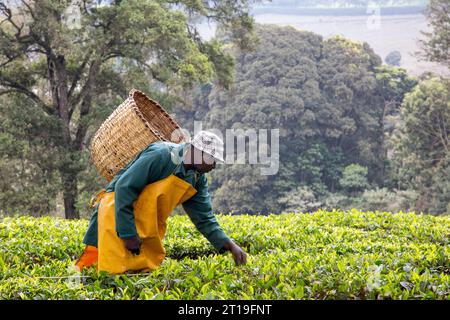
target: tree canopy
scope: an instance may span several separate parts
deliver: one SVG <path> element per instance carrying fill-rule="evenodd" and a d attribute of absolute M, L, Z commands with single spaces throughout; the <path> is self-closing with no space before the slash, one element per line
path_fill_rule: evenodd
<path fill-rule="evenodd" d="M 366 43 L 356 43 L 339 36 L 324 40 L 321 36 L 289 27 L 258 26 L 256 30 L 260 40 L 259 46 L 252 52 L 236 53 L 236 80 L 229 93 L 214 85 L 206 85 L 197 91 L 195 98 L 196 109 L 191 111 L 177 110 L 177 114 L 187 127 L 192 127 L 192 119 L 207 120 L 203 127 L 216 128 L 223 132 L 227 129 L 280 129 L 280 169 L 276 176 L 262 176 L 256 166 L 237 164 L 225 166 L 212 174 L 215 204 L 220 211 L 232 210 L 253 213 L 279 211 L 280 207 L 292 205 L 281 200 L 300 186 L 308 186 L 318 198 L 341 189 L 340 181 L 345 167 L 352 164 L 368 167 L 367 182 L 383 185 L 383 171 L 386 159 L 384 137 L 386 113 L 397 111 L 405 92 L 415 84 L 402 69 L 381 68 L 381 60 Z M 390 102 L 391 110 L 387 111 Z"/>
<path fill-rule="evenodd" d="M 21 104 L 30 103 L 32 116 L 47 117 L 53 121 L 50 133 L 37 131 L 35 135 L 45 136 L 44 145 L 48 145 L 48 150 L 56 155 L 57 170 L 63 192 L 66 217 L 78 217 L 76 206 L 82 173 L 86 166 L 83 154 L 90 137 L 90 133 L 123 98 L 131 87 L 142 85 L 139 89 L 148 92 L 165 90 L 166 95 L 176 95 L 199 82 L 204 82 L 214 77 L 225 87 L 232 81 L 233 59 L 225 53 L 219 40 L 203 41 L 199 36 L 195 21 L 201 18 L 208 19 L 217 23 L 226 41 L 234 43 L 243 50 L 249 49 L 254 42 L 253 29 L 253 19 L 248 13 L 250 1 L 243 0 L 229 1 L 148 1 L 144 0 L 114 1 L 86 1 L 25 0 L 21 1 L 0 1 L 1 28 L 0 33 L 0 95 L 25 99 Z M 6 100 L 6 104 L 12 104 L 14 100 Z"/>
<path fill-rule="evenodd" d="M 441 63 L 450 69 L 450 3 L 448 0 L 430 0 L 426 12 L 428 23 L 431 28 L 431 32 L 423 32 L 427 39 L 421 41 L 424 55 L 427 60 Z"/>
<path fill-rule="evenodd" d="M 420 82 L 411 92 L 407 94 L 403 102 L 399 121 L 393 138 L 396 142 L 396 156 L 400 179 L 407 187 L 417 190 L 420 195 L 417 206 L 419 210 L 435 213 L 450 211 L 450 86 L 449 78 L 431 77 Z"/>

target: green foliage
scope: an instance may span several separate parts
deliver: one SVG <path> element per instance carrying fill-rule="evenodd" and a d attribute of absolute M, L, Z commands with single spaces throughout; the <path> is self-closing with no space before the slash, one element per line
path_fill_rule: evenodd
<path fill-rule="evenodd" d="M 450 249 L 449 243 L 450 217 L 436 217 L 411 213 L 367 212 L 352 210 L 346 212 L 334 211 L 318 211 L 312 214 L 289 214 L 262 216 L 218 216 L 220 223 L 231 236 L 249 252 L 248 265 L 236 267 L 230 254 L 217 255 L 209 244 L 194 228 L 186 216 L 170 217 L 168 233 L 164 241 L 168 255 L 160 268 L 146 275 L 123 275 L 117 276 L 97 275 L 94 267 L 84 271 L 80 280 L 70 269 L 82 250 L 80 243 L 88 221 L 25 217 L 17 218 L 5 218 L 0 224 L 1 253 L 0 262 L 0 298 L 5 299 L 253 299 L 448 299 L 450 295 L 449 275 Z M 60 276 L 69 278 L 44 278 Z"/>
<path fill-rule="evenodd" d="M 418 82 L 418 80 L 407 73 L 406 70 L 401 68 L 383 65 L 378 67 L 376 71 L 376 77 L 378 84 L 379 91 L 378 94 L 383 98 L 385 105 L 384 116 L 397 114 L 399 110 L 405 94 L 411 91 Z M 385 117 L 382 121 L 386 121 Z"/>
<path fill-rule="evenodd" d="M 417 194 L 415 191 L 411 190 L 404 191 L 398 190 L 391 191 L 386 188 L 379 188 L 372 190 L 365 190 L 358 199 L 360 202 L 358 206 L 361 210 L 376 210 L 379 208 L 383 208 L 392 212 L 401 210 L 405 211 L 414 210 L 417 199 Z"/>
<path fill-rule="evenodd" d="M 278 174 L 270 177 L 261 176 L 258 165 L 227 165 L 212 172 L 213 182 L 211 186 L 215 208 L 221 211 L 230 211 L 254 213 L 280 212 L 278 199 L 290 193 L 295 193 L 298 185 L 306 185 L 312 190 L 316 198 L 323 197 L 326 193 L 340 191 L 339 180 L 345 167 L 352 163 L 359 163 L 368 168 L 367 182 L 378 184 L 383 182 L 382 168 L 385 164 L 382 140 L 384 127 L 385 105 L 386 100 L 402 99 L 404 92 L 409 89 L 409 77 L 401 69 L 392 71 L 381 65 L 381 60 L 367 44 L 354 42 L 339 36 L 324 40 L 321 36 L 292 28 L 257 25 L 256 32 L 260 40 L 258 47 L 253 52 L 233 52 L 236 63 L 236 80 L 229 92 L 224 92 L 221 87 L 214 84 L 193 91 L 195 110 L 186 110 L 182 104 L 173 108 L 184 127 L 192 130 L 192 120 L 202 120 L 204 128 L 215 128 L 224 133 L 226 129 L 280 129 L 280 165 Z"/>
<path fill-rule="evenodd" d="M 352 164 L 345 167 L 343 172 L 342 177 L 339 181 L 340 185 L 348 192 L 362 191 L 368 187 L 368 183 L 367 178 L 368 168 L 357 164 Z"/>
<path fill-rule="evenodd" d="M 423 32 L 427 39 L 421 41 L 424 56 L 429 60 L 439 62 L 450 68 L 450 2 L 447 0 L 430 0 L 426 11 L 427 19 L 432 30 L 431 32 Z"/>
<path fill-rule="evenodd" d="M 386 188 L 377 188 L 373 189 L 367 189 L 362 192 L 356 192 L 352 194 L 340 192 L 332 193 L 327 193 L 318 199 L 319 207 L 323 209 L 328 208 L 339 208 L 342 210 L 349 210 L 352 208 L 357 208 L 360 210 L 366 210 L 375 211 L 381 208 L 390 212 L 408 211 L 415 210 L 419 194 L 414 190 L 390 190 Z"/>
<path fill-rule="evenodd" d="M 209 42 L 205 42 L 203 46 L 203 51 L 207 54 L 214 66 L 215 73 L 218 75 L 218 84 L 228 89 L 233 80 L 234 76 L 233 70 L 234 64 L 234 60 L 233 56 L 228 53 L 226 53 L 222 46 L 222 44 L 215 39 L 214 39 Z"/>
<path fill-rule="evenodd" d="M 287 212 L 301 213 L 305 212 L 309 212 L 313 211 L 317 209 L 321 206 L 321 203 L 317 201 L 315 196 L 312 190 L 306 186 L 302 186 L 290 191 L 286 192 L 278 201 L 282 208 Z"/>
<path fill-rule="evenodd" d="M 432 213 L 437 214 L 448 211 L 450 204 L 449 190 L 450 172 L 450 144 L 450 82 L 447 78 L 431 77 L 420 82 L 411 93 L 407 94 L 404 100 L 400 116 L 400 122 L 392 139 L 396 149 L 395 155 L 398 178 L 403 186 L 416 190 L 419 194 L 417 205 L 417 211 L 429 209 Z"/>
<path fill-rule="evenodd" d="M 55 146 L 49 141 L 52 130 L 57 126 L 42 112 L 34 112 L 33 107 L 21 96 L 15 95 L 9 99 L 10 104 L 6 104 L 4 96 L 0 97 L 1 110 L 0 115 L 0 169 L 0 212 L 4 214 L 23 213 L 30 213 L 34 215 L 44 215 L 54 211 L 60 186 L 58 177 L 56 173 L 56 158 L 54 152 Z"/>
<path fill-rule="evenodd" d="M 25 177 L 18 183 L 14 180 L 14 174 L 8 166 L 17 167 L 20 162 L 29 162 L 34 175 L 42 174 L 37 170 L 45 171 L 55 182 L 55 189 L 61 188 L 66 218 L 80 217 L 79 210 L 88 193 L 97 188 L 100 182 L 93 178 L 91 164 L 87 161 L 86 150 L 93 133 L 99 125 L 123 99 L 131 88 L 136 88 L 148 93 L 170 107 L 174 100 L 194 84 L 203 83 L 217 77 L 225 88 L 232 82 L 234 61 L 217 39 L 205 43 L 199 36 L 196 19 L 208 18 L 212 22 L 217 23 L 228 36 L 227 45 L 246 50 L 254 44 L 253 19 L 248 13 L 250 0 L 221 1 L 150 1 L 140 0 L 118 1 L 103 1 L 101 6 L 95 1 L 73 1 L 42 0 L 16 3 L 0 1 L 1 28 L 0 33 L 0 95 L 5 96 L 0 111 L 0 117 L 10 119 L 17 117 L 27 118 L 36 136 L 34 140 L 36 147 L 47 151 L 54 161 L 50 166 L 25 152 L 13 154 L 8 150 L 8 159 L 0 162 L 2 172 L 7 170 L 5 186 L 30 183 L 36 194 L 41 190 L 42 181 L 33 181 Z M 49 211 L 54 207 L 54 200 L 48 199 L 49 206 L 38 201 L 30 212 Z M 15 95 L 20 95 L 27 108 L 13 110 Z M 1 136 L 9 146 L 12 138 L 21 139 L 21 131 Z M 10 191 L 0 201 L 8 204 L 3 209 L 9 211 L 9 204 L 18 200 L 16 196 L 9 202 Z M 38 125 L 44 115 L 50 124 L 43 130 Z M 21 193 L 25 199 L 30 197 L 31 192 Z M 28 211 L 28 204 L 16 209 Z M 48 197 L 52 199 L 55 192 L 51 190 Z M 51 185 L 44 181 L 44 186 Z"/>

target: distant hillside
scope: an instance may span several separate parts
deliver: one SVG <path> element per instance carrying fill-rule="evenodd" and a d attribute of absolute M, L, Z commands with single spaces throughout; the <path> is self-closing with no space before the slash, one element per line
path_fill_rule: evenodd
<path fill-rule="evenodd" d="M 321 15 L 340 16 L 350 16 L 365 15 L 371 12 L 372 8 L 379 7 L 384 15 L 415 14 L 423 12 L 429 0 L 383 0 L 375 1 L 353 0 L 330 1 L 328 0 L 275 0 L 273 1 L 264 1 L 254 6 L 252 10 L 252 14 L 264 14 L 268 13 L 277 14 L 291 14 L 313 16 Z"/>
<path fill-rule="evenodd" d="M 357 8 L 366 7 L 369 5 L 374 4 L 378 5 L 382 7 L 401 7 L 422 6 L 426 6 L 430 0 L 360 0 L 270 0 L 264 0 L 257 6 L 267 6 L 290 7 L 324 8 Z"/>

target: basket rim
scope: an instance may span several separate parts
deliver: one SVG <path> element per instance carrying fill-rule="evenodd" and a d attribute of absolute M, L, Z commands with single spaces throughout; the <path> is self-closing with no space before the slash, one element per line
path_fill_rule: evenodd
<path fill-rule="evenodd" d="M 156 100 L 152 99 L 148 96 L 142 91 L 132 88 L 129 92 L 129 97 L 131 97 L 135 103 L 135 104 L 138 110 L 139 108 L 136 102 L 135 97 L 136 94 L 140 95 L 150 102 L 154 104 L 159 110 L 176 128 L 177 129 L 181 129 L 181 127 L 166 111 Z"/>
<path fill-rule="evenodd" d="M 156 136 L 161 140 L 168 141 L 160 134 L 151 128 L 149 122 L 147 121 L 137 105 L 135 98 L 134 98 L 136 94 L 141 96 L 156 106 L 159 110 L 175 127 L 175 129 L 181 129 L 181 127 L 165 110 L 156 100 L 152 99 L 142 91 L 134 88 L 129 91 L 128 97 L 120 104 L 126 103 L 128 99 L 133 105 L 131 108 L 141 119 L 145 126 Z M 90 151 L 93 147 L 93 143 L 95 143 L 97 135 L 99 134 L 103 125 L 114 112 L 120 105 L 113 110 L 113 111 L 103 122 L 93 135 L 90 144 Z"/>

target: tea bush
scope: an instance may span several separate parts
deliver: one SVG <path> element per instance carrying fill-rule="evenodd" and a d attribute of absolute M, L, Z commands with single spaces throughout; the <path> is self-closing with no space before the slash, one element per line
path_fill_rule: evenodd
<path fill-rule="evenodd" d="M 84 270 L 81 279 L 75 276 L 71 267 L 83 250 L 82 239 L 88 224 L 86 220 L 65 220 L 48 217 L 37 218 L 29 217 L 4 218 L 0 223 L 0 299 L 7 299 L 450 299 L 450 216 L 439 217 L 409 213 L 363 212 L 357 210 L 328 212 L 320 210 L 311 214 L 287 214 L 263 216 L 239 216 L 217 215 L 224 230 L 249 253 L 248 265 L 235 267 L 231 254 L 219 255 L 194 227 L 186 216 L 175 216 L 170 219 L 165 242 L 167 257 L 159 269 L 148 274 L 111 276 L 104 274 L 97 275 L 95 268 Z"/>

